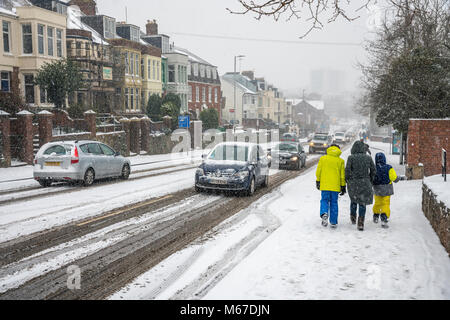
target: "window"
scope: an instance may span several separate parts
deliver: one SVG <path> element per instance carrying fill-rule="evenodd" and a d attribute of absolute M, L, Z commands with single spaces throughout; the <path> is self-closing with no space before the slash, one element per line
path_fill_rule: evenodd
<path fill-rule="evenodd" d="M 210 86 L 208 89 L 208 102 L 212 102 L 212 89 Z"/>
<path fill-rule="evenodd" d="M 44 25 L 38 24 L 38 53 L 40 54 L 44 54 Z"/>
<path fill-rule="evenodd" d="M 132 88 L 130 88 L 130 108 L 133 109 L 134 107 L 134 89 Z"/>
<path fill-rule="evenodd" d="M 9 92 L 10 90 L 10 73 L 8 72 L 1 72 L 1 91 L 5 92 Z"/>
<path fill-rule="evenodd" d="M 139 103 L 140 97 L 140 89 L 136 88 L 135 91 L 135 98 L 136 102 L 135 109 L 139 109 L 140 107 Z"/>
<path fill-rule="evenodd" d="M 47 92 L 44 88 L 40 87 L 40 103 L 47 103 Z"/>
<path fill-rule="evenodd" d="M 200 75 L 201 77 L 205 77 L 205 66 L 204 65 L 200 65 Z"/>
<path fill-rule="evenodd" d="M 137 42 L 139 42 L 139 29 L 135 28 L 130 28 L 130 40 Z"/>
<path fill-rule="evenodd" d="M 69 146 L 63 147 L 65 146 L 59 145 L 55 145 L 57 146 L 52 146 L 45 150 L 43 154 L 44 155 L 50 155 L 54 153 L 54 154 L 59 155 L 66 155 L 68 151 L 69 152 L 71 151 L 71 147 Z"/>
<path fill-rule="evenodd" d="M 3 33 L 3 49 L 5 53 L 9 53 L 11 52 L 10 43 L 10 31 L 11 27 L 10 26 L 10 22 L 3 21 L 2 25 Z"/>
<path fill-rule="evenodd" d="M 217 73 L 216 69 L 213 69 L 212 72 L 212 76 L 215 81 L 217 77 Z"/>
<path fill-rule="evenodd" d="M 196 102 L 199 102 L 200 100 L 199 101 L 200 97 L 199 88 L 197 85 L 196 90 Z"/>
<path fill-rule="evenodd" d="M 34 83 L 34 76 L 31 74 L 27 75 L 24 75 L 25 89 L 25 99 L 26 103 L 34 104 L 35 102 Z"/>
<path fill-rule="evenodd" d="M 125 52 L 125 74 L 129 74 L 129 57 L 128 52 Z"/>
<path fill-rule="evenodd" d="M 115 29 L 116 29 L 114 20 L 106 17 L 104 17 L 104 35 L 106 39 L 114 38 L 115 34 Z"/>
<path fill-rule="evenodd" d="M 205 102 L 206 100 L 206 88 L 204 87 L 202 87 L 202 102 Z"/>
<path fill-rule="evenodd" d="M 160 78 L 160 63 L 161 62 L 157 61 L 157 79 L 159 82 Z"/>
<path fill-rule="evenodd" d="M 195 62 L 193 70 L 194 72 L 194 76 L 198 76 L 198 64 L 196 63 Z"/>
<path fill-rule="evenodd" d="M 168 65 L 168 82 L 175 82 L 175 65 Z"/>
<path fill-rule="evenodd" d="M 192 96 L 193 90 L 192 86 L 189 86 L 189 90 L 188 99 L 189 102 L 192 102 Z"/>
<path fill-rule="evenodd" d="M 26 24 L 22 25 L 23 45 L 23 53 L 26 54 L 31 54 L 33 53 L 32 34 L 32 28 L 31 24 Z"/>
<path fill-rule="evenodd" d="M 214 88 L 214 102 L 217 103 L 218 103 L 218 89 L 216 88 Z"/>
<path fill-rule="evenodd" d="M 57 29 L 56 31 L 57 39 L 57 57 L 62 57 L 63 53 L 62 52 L 62 31 L 61 29 Z"/>
<path fill-rule="evenodd" d="M 129 89 L 127 88 L 124 89 L 125 93 L 125 108 L 128 109 L 129 109 Z"/>
<path fill-rule="evenodd" d="M 152 60 L 148 59 L 147 64 L 147 79 L 150 80 L 151 76 L 151 61 Z"/>
<path fill-rule="evenodd" d="M 207 67 L 206 70 L 206 74 L 207 78 L 211 78 L 211 71 L 209 67 Z"/>
<path fill-rule="evenodd" d="M 144 70 L 145 66 L 144 59 L 141 59 L 141 76 L 145 81 L 145 68 Z"/>
<path fill-rule="evenodd" d="M 139 76 L 139 71 L 140 67 L 139 64 L 139 56 L 136 52 L 135 57 L 135 75 Z"/>
<path fill-rule="evenodd" d="M 152 79 L 155 80 L 156 78 L 156 61 L 154 60 L 152 61 L 153 67 Z"/>
<path fill-rule="evenodd" d="M 100 143 L 100 147 L 104 155 L 110 156 L 114 156 L 115 155 L 115 151 L 109 147 L 105 145 L 101 144 Z"/>
<path fill-rule="evenodd" d="M 49 56 L 53 56 L 54 54 L 54 48 L 53 50 L 54 42 L 54 28 L 50 27 L 47 27 L 47 31 L 48 47 L 48 54 Z"/>
<path fill-rule="evenodd" d="M 91 154 L 98 155 L 102 155 L 103 153 L 101 149 L 99 144 L 97 143 L 89 143 L 88 146 L 88 152 Z"/>
<path fill-rule="evenodd" d="M 129 74 L 133 75 L 134 73 L 134 53 L 130 53 L 129 64 Z"/>
<path fill-rule="evenodd" d="M 192 67 L 190 63 L 189 62 L 187 69 L 187 75 L 190 76 L 191 74 L 191 67 Z"/>

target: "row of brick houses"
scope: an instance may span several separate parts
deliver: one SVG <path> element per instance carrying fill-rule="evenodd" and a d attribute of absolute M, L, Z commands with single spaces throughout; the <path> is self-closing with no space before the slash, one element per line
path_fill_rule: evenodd
<path fill-rule="evenodd" d="M 45 63 L 60 59 L 67 58 L 77 62 L 83 75 L 83 87 L 67 98 L 67 107 L 78 105 L 105 113 L 128 114 L 145 114 L 148 100 L 152 94 L 163 95 L 167 93 L 177 94 L 181 101 L 181 113 L 190 113 L 194 118 L 198 118 L 200 112 L 206 108 L 213 108 L 217 110 L 220 118 L 222 97 L 220 80 L 216 66 L 212 65 L 186 49 L 173 46 L 168 35 L 158 34 L 158 26 L 155 20 L 147 21 L 145 33 L 137 26 L 122 22 L 117 22 L 115 18 L 99 14 L 94 0 L 0 0 L 0 21 L 2 28 L 2 43 L 0 53 L 1 91 L 20 96 L 30 107 L 38 109 L 50 109 L 53 105 L 48 102 L 45 92 L 34 84 L 34 78 L 39 70 Z"/>

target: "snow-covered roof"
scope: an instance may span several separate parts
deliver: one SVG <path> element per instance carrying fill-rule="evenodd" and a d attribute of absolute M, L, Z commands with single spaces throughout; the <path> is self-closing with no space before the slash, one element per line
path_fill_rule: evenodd
<path fill-rule="evenodd" d="M 173 48 L 173 52 L 180 53 L 187 55 L 189 60 L 195 62 L 202 64 L 208 65 L 214 67 L 216 67 L 215 66 L 205 60 L 194 54 L 188 50 L 180 47 L 174 46 Z"/>
<path fill-rule="evenodd" d="M 226 77 L 221 77 L 221 80 L 226 81 L 232 85 L 234 85 L 235 82 L 236 84 L 236 88 L 237 88 L 241 89 L 244 93 L 248 94 L 252 94 L 256 95 L 257 93 L 257 92 L 250 89 L 245 86 L 239 82 L 234 80 L 234 79 Z"/>
<path fill-rule="evenodd" d="M 306 102 L 318 110 L 324 110 L 324 101 L 320 100 L 306 100 Z"/>
<path fill-rule="evenodd" d="M 294 106 L 304 101 L 313 107 L 318 110 L 324 110 L 324 101 L 320 100 L 312 100 L 294 99 L 286 99 L 287 102 L 291 102 L 293 106 Z"/>
<path fill-rule="evenodd" d="M 17 16 L 16 12 L 16 8 L 18 7 L 27 6 L 32 6 L 32 4 L 27 0 L 4 0 L 1 2 L 2 6 L 0 6 L 0 13 L 13 16 Z"/>
<path fill-rule="evenodd" d="M 78 6 L 72 5 L 67 8 L 67 28 L 70 29 L 75 29 L 88 31 L 92 33 L 92 39 L 95 43 L 104 44 L 108 44 L 97 31 L 81 21 L 81 16 L 85 16 L 85 14 L 81 12 L 80 8 Z"/>

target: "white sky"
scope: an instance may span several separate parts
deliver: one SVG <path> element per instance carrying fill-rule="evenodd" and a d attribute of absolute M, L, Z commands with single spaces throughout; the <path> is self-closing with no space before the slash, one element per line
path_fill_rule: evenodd
<path fill-rule="evenodd" d="M 342 70 L 346 73 L 346 89 L 353 90 L 358 86 L 360 74 L 356 67 L 357 61 L 364 61 L 365 55 L 362 45 L 321 45 L 242 40 L 230 40 L 221 38 L 192 36 L 187 34 L 197 34 L 252 39 L 275 39 L 284 41 L 359 43 L 369 36 L 367 8 L 356 12 L 350 8 L 348 12 L 351 17 L 362 16 L 355 21 L 349 22 L 340 17 L 337 22 L 327 25 L 321 30 L 315 30 L 303 39 L 298 39 L 310 26 L 305 21 L 295 19 L 288 21 L 284 18 L 276 22 L 271 18 L 255 19 L 253 14 L 235 15 L 228 12 L 226 8 L 240 9 L 238 0 L 97 0 L 99 13 L 113 16 L 119 21 L 125 21 L 125 7 L 127 7 L 128 22 L 140 26 L 144 33 L 147 20 L 156 19 L 159 26 L 159 33 L 168 34 L 176 45 L 188 49 L 218 67 L 221 75 L 229 71 L 233 71 L 235 55 L 245 55 L 237 70 L 255 70 L 255 76 L 265 77 L 267 81 L 282 89 L 302 88 L 309 85 L 310 70 L 326 68 Z M 359 7 L 364 1 L 353 1 Z"/>

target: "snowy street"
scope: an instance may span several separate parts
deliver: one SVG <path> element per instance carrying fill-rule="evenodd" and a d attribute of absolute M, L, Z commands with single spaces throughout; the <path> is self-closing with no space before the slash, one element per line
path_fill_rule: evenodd
<path fill-rule="evenodd" d="M 217 227 L 195 243 L 165 260 L 109 298 L 114 299 L 316 299 L 450 299 L 450 263 L 448 255 L 421 210 L 421 181 L 401 181 L 395 185 L 395 194 L 392 199 L 392 213 L 389 229 L 383 229 L 372 221 L 371 205 L 367 209 L 365 230 L 361 233 L 349 221 L 349 197 L 345 195 L 339 199 L 339 224 L 337 230 L 321 227 L 318 210 L 321 193 L 315 189 L 315 166 L 300 176 L 286 183 Z M 372 155 L 383 150 L 399 174 L 404 174 L 396 163 L 397 157 L 389 156 L 389 144 L 370 142 Z M 349 150 L 343 153 L 344 160 L 348 156 Z"/>
<path fill-rule="evenodd" d="M 365 231 L 359 231 L 350 223 L 348 194 L 339 198 L 339 224 L 336 230 L 320 226 L 319 210 L 320 193 L 315 187 L 315 172 L 320 155 L 308 155 L 308 167 L 300 171 L 271 170 L 269 188 L 260 189 L 253 197 L 237 197 L 211 193 L 196 194 L 193 189 L 193 177 L 201 152 L 194 157 L 169 161 L 170 155 L 151 157 L 134 157 L 136 171 L 128 181 L 105 181 L 88 188 L 55 185 L 56 193 L 47 195 L 48 189 L 36 189 L 37 197 L 24 200 L 9 198 L 6 189 L 4 203 L 0 203 L 0 227 L 2 231 L 0 243 L 0 299 L 71 299 L 75 298 L 148 299 L 450 299 L 450 263 L 448 255 L 421 210 L 421 180 L 401 181 L 395 185 L 389 230 L 372 222 L 371 205 L 367 210 Z M 82 291 L 78 293 L 66 289 L 67 269 L 70 265 L 81 268 Z M 383 150 L 399 175 L 404 175 L 402 167 L 396 164 L 397 157 L 389 155 L 389 144 L 370 142 L 372 155 Z M 346 145 L 342 157 L 346 161 L 350 148 Z"/>

